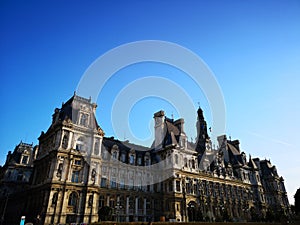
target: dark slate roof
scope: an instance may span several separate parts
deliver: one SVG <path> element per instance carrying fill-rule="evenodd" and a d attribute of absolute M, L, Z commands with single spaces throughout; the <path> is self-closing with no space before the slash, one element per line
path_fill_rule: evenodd
<path fill-rule="evenodd" d="M 278 177 L 278 174 L 275 166 L 273 166 L 269 160 L 261 160 L 260 163 L 262 174 L 264 176 L 271 176 Z"/>
<path fill-rule="evenodd" d="M 114 137 L 104 137 L 103 140 L 103 144 L 110 153 L 111 148 L 115 145 L 117 145 L 118 146 L 120 151 L 124 151 L 128 152 L 132 149 L 133 149 L 138 153 L 142 153 L 149 152 L 151 149 L 147 147 L 139 145 L 134 144 L 129 142 L 130 141 L 121 141 L 117 139 L 114 139 Z"/>
<path fill-rule="evenodd" d="M 243 159 L 241 153 L 231 144 L 227 143 L 228 153 L 229 151 L 230 163 L 233 165 L 237 165 L 241 166 L 244 165 Z"/>
<path fill-rule="evenodd" d="M 250 155 L 248 165 L 249 167 L 254 169 L 258 169 L 258 168 L 255 163 L 252 159 Z"/>
<path fill-rule="evenodd" d="M 23 143 L 21 140 L 20 144 L 17 145 L 14 150 L 13 153 L 8 152 L 8 158 L 6 164 L 12 165 L 20 163 L 21 157 L 25 150 L 26 150 L 30 153 L 28 154 L 32 154 L 33 146 L 33 144 Z"/>
<path fill-rule="evenodd" d="M 55 111 L 59 113 L 59 117 L 58 117 L 60 121 L 65 121 L 63 120 L 70 119 L 74 124 L 76 120 L 77 122 L 77 117 L 79 109 L 74 108 L 73 106 L 73 102 L 76 101 L 77 101 L 88 104 L 92 104 L 91 102 L 91 98 L 87 99 L 74 94 L 66 103 L 63 103 L 61 109 L 56 108 Z M 96 119 L 95 115 L 93 115 L 94 123 L 95 121 L 96 128 L 100 128 L 100 127 Z"/>
<path fill-rule="evenodd" d="M 128 158 L 128 154 L 132 149 L 134 150 L 136 155 L 144 157 L 147 152 L 151 154 L 150 155 L 152 161 L 156 161 L 155 156 L 152 149 L 144 146 L 138 145 L 131 143 L 128 141 L 121 141 L 117 139 L 114 139 L 114 137 L 104 137 L 102 142 L 104 147 L 105 147 L 108 152 L 111 152 L 112 147 L 115 145 L 117 145 L 120 153 L 123 152 L 127 153 L 126 154 L 126 162 L 130 161 L 129 160 Z"/>
<path fill-rule="evenodd" d="M 172 119 L 165 117 L 166 133 L 163 143 L 163 147 L 165 147 L 172 144 L 178 144 L 180 135 L 180 128 L 173 123 L 177 121 L 175 121 Z M 178 123 L 177 125 L 179 125 Z"/>

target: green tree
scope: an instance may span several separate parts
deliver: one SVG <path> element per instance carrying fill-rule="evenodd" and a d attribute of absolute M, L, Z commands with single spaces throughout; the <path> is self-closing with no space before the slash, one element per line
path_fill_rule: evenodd
<path fill-rule="evenodd" d="M 112 220 L 112 208 L 108 206 L 103 206 L 105 207 L 100 208 L 98 212 L 99 218 L 102 221 L 108 221 Z"/>

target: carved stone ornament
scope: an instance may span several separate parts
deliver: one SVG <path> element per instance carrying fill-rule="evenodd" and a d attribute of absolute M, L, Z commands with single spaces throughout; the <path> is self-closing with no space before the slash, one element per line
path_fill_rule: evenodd
<path fill-rule="evenodd" d="M 100 136 L 104 136 L 105 134 L 103 130 L 99 127 L 97 130 L 97 131 Z"/>

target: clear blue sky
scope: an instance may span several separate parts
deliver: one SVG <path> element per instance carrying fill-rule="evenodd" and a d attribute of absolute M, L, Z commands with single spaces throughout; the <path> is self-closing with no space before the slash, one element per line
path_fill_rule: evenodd
<path fill-rule="evenodd" d="M 21 140 L 36 144 L 40 132 L 48 129 L 54 108 L 60 107 L 62 102 L 71 97 L 82 75 L 92 62 L 107 51 L 122 44 L 140 40 L 161 40 L 173 42 L 183 46 L 198 54 L 213 71 L 223 92 L 226 106 L 226 114 L 227 134 L 240 140 L 242 149 L 253 157 L 270 158 L 272 163 L 276 165 L 279 172 L 285 179 L 290 201 L 294 202 L 293 195 L 300 186 L 299 130 L 300 94 L 300 1 L 289 1 L 90 1 L 86 2 L 80 1 L 0 1 L 0 25 L 1 35 L 0 48 L 1 56 L 0 65 L 1 83 L 0 95 L 2 107 L 0 121 L 0 163 L 3 164 L 8 150 L 12 150 Z M 191 96 L 195 105 L 200 101 L 209 123 L 211 119 L 207 102 L 202 93 L 194 89 L 193 84 L 177 71 L 158 65 L 148 67 L 144 65 L 126 69 L 112 78 L 97 101 L 98 106 L 97 115 L 98 121 L 108 136 L 113 135 L 110 120 L 110 108 L 115 95 L 129 82 L 145 75 L 161 75 L 182 84 Z M 148 98 L 133 108 L 130 120 L 133 131 L 143 138 L 148 135 L 148 126 L 156 109 L 165 109 L 169 117 L 173 114 L 177 117 L 176 110 L 166 102 Z M 196 122 L 196 114 L 184 119 Z M 196 134 L 188 133 L 191 138 Z"/>

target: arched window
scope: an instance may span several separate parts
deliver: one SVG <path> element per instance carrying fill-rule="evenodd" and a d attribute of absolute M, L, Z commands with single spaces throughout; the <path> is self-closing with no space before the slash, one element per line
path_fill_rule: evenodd
<path fill-rule="evenodd" d="M 68 206 L 71 206 L 76 207 L 77 205 L 78 200 L 78 196 L 76 192 L 72 192 L 69 196 L 68 202 Z"/>

